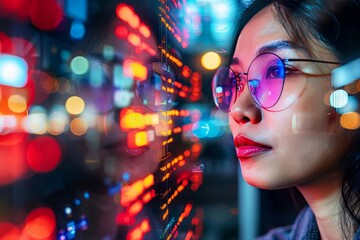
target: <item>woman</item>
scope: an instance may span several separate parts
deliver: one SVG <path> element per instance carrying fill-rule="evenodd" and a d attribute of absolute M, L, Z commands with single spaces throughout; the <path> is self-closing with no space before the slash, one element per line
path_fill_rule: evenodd
<path fill-rule="evenodd" d="M 264 189 L 279 189 L 295 187 L 300 191 L 308 205 L 299 215 L 292 227 L 283 227 L 272 230 L 260 239 L 360 239 L 360 203 L 359 152 L 358 148 L 359 130 L 348 130 L 339 126 L 339 115 L 329 103 L 329 94 L 334 90 L 331 84 L 331 70 L 359 55 L 358 46 L 360 27 L 357 15 L 360 9 L 360 1 L 316 1 L 286 0 L 264 1 L 260 0 L 252 2 L 242 13 L 239 32 L 230 66 L 218 69 L 213 78 L 213 93 L 216 104 L 221 110 L 229 112 L 230 126 L 234 139 L 234 143 L 244 179 L 253 186 Z"/>

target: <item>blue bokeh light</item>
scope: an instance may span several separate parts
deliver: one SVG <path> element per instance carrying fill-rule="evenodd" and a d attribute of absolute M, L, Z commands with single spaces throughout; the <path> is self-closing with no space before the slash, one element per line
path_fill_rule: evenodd
<path fill-rule="evenodd" d="M 17 87 L 19 88 L 25 86 L 27 82 L 28 68 L 27 62 L 22 58 L 14 55 L 6 54 L 0 54 L 0 84 L 12 87 Z"/>
<path fill-rule="evenodd" d="M 74 39 L 82 39 L 84 37 L 85 33 L 85 28 L 83 23 L 78 21 L 73 21 L 71 25 L 70 32 L 70 36 Z"/>

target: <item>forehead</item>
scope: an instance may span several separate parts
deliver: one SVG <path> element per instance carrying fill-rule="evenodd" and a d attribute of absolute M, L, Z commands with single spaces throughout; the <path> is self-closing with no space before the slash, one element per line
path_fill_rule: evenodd
<path fill-rule="evenodd" d="M 276 19 L 274 15 L 273 8 L 270 6 L 265 8 L 256 14 L 246 25 L 240 34 L 237 43 L 234 54 L 234 57 L 241 59 L 250 58 L 254 58 L 261 47 L 268 44 L 272 42 L 281 41 L 286 41 L 290 40 L 288 34 L 282 26 Z"/>

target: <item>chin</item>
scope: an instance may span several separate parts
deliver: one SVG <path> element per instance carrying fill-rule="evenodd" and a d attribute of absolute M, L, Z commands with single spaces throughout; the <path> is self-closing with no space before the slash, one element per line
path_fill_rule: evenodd
<path fill-rule="evenodd" d="M 243 171 L 243 177 L 245 181 L 246 182 L 250 185 L 257 188 L 265 190 L 276 190 L 283 189 L 291 187 L 291 185 L 289 184 L 285 184 L 284 181 L 278 181 L 280 180 L 273 177 L 267 177 L 262 174 L 261 175 L 261 176 L 254 174 L 244 173 Z"/>

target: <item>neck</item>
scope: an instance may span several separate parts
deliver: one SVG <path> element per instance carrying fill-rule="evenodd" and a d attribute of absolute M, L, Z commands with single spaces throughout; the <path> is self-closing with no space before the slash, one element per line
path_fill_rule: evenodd
<path fill-rule="evenodd" d="M 343 239 L 343 236 L 341 228 L 341 213 L 342 211 L 340 202 L 341 192 L 340 176 L 332 176 L 324 180 L 318 181 L 319 182 L 300 186 L 298 188 L 304 197 L 314 213 L 320 234 L 322 240 Z"/>

